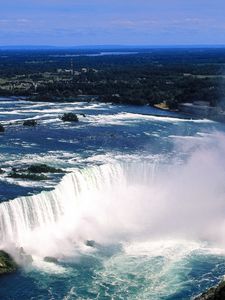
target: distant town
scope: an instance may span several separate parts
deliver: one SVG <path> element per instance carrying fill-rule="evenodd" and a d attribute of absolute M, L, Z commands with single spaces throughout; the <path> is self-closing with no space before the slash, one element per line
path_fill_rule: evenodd
<path fill-rule="evenodd" d="M 119 104 L 123 103 L 137 105 L 151 105 L 163 109 L 177 110 L 190 115 L 224 121 L 225 95 L 225 78 L 224 74 L 225 56 L 225 50 L 221 48 L 213 49 L 184 48 L 180 49 L 132 49 L 128 53 L 128 49 L 112 50 L 107 49 L 97 50 L 51 49 L 35 50 L 0 50 L 0 96 L 17 96 L 34 101 L 95 101 L 110 102 Z"/>

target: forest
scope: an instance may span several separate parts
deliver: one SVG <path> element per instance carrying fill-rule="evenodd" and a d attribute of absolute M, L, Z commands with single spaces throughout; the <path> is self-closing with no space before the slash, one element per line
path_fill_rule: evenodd
<path fill-rule="evenodd" d="M 225 95 L 225 77 L 224 73 L 225 61 L 225 48 L 157 48 L 125 49 L 83 49 L 52 49 L 32 49 L 28 50 L 14 49 L 9 50 L 5 49 L 0 49 L 0 96 L 25 96 L 34 101 L 78 101 L 84 97 L 104 102 L 125 103 L 138 105 L 147 104 L 152 105 L 164 102 L 170 108 L 176 108 L 179 103 L 198 101 L 209 101 L 211 106 L 223 106 Z"/>

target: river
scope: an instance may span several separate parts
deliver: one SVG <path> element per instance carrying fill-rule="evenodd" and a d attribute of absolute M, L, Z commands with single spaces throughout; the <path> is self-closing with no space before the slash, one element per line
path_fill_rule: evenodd
<path fill-rule="evenodd" d="M 147 106 L 116 105 L 93 102 L 65 103 L 49 103 L 21 101 L 15 98 L 0 98 L 0 120 L 6 129 L 5 133 L 0 135 L 0 166 L 4 173 L 0 175 L 0 247 L 16 257 L 15 247 L 23 247 L 24 251 L 33 257 L 33 265 L 22 265 L 17 273 L 0 278 L 0 299 L 44 299 L 66 300 L 73 299 L 140 299 L 165 300 L 190 299 L 218 282 L 225 273 L 224 239 L 225 191 L 225 134 L 225 125 L 208 120 L 189 120 L 180 114 L 158 110 Z M 44 163 L 64 170 L 66 174 L 49 174 L 47 181 L 34 181 L 9 177 L 12 168 L 22 168 L 35 163 Z M 64 112 L 76 112 L 79 118 L 79 123 L 62 122 L 60 118 Z M 37 119 L 38 125 L 34 127 L 26 127 L 21 124 L 25 119 Z M 55 257 L 55 262 L 43 261 L 46 256 Z"/>

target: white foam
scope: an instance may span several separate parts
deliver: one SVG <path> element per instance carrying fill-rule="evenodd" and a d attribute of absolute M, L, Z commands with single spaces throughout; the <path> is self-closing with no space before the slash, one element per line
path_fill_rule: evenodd
<path fill-rule="evenodd" d="M 47 262 L 43 260 L 43 258 L 36 256 L 31 257 L 33 258 L 32 267 L 36 269 L 38 269 L 43 272 L 53 274 L 61 274 L 69 272 L 69 270 L 63 267 L 58 264 L 51 262 Z"/>
<path fill-rule="evenodd" d="M 126 255 L 133 256 L 146 256 L 153 257 L 162 256 L 171 259 L 179 260 L 180 259 L 194 251 L 204 248 L 205 244 L 201 242 L 192 241 L 188 240 L 176 240 L 167 239 L 163 240 L 157 240 L 143 241 L 126 243 L 122 244 Z"/>

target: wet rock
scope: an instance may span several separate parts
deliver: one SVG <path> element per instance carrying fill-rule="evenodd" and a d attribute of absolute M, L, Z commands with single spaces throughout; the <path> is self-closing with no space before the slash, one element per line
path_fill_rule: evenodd
<path fill-rule="evenodd" d="M 64 171 L 60 169 L 49 166 L 45 164 L 33 164 L 35 165 L 30 165 L 27 169 L 28 172 L 37 174 L 38 173 L 64 173 Z"/>
<path fill-rule="evenodd" d="M 38 175 L 39 174 L 24 173 L 20 173 L 13 171 L 8 175 L 8 176 L 15 179 L 26 179 L 36 181 L 48 180 L 48 177 L 42 174 Z"/>
<path fill-rule="evenodd" d="M 97 246 L 96 245 L 95 241 L 93 240 L 87 240 L 85 244 L 87 245 L 85 246 L 93 247 Z"/>
<path fill-rule="evenodd" d="M 9 254 L 4 251 L 0 250 L 0 275 L 5 274 L 11 273 L 16 271 L 17 269 L 17 265 Z"/>
<path fill-rule="evenodd" d="M 26 266 L 30 264 L 32 264 L 33 260 L 32 256 L 28 254 L 24 251 L 23 247 L 19 247 L 21 248 L 17 248 L 19 259 L 20 263 Z"/>
<path fill-rule="evenodd" d="M 0 123 L 0 133 L 4 133 L 5 131 L 5 130 L 4 126 Z"/>
<path fill-rule="evenodd" d="M 44 258 L 45 263 L 46 262 L 53 263 L 58 263 L 58 262 L 57 258 L 48 256 L 47 256 L 45 257 Z"/>
<path fill-rule="evenodd" d="M 62 121 L 65 122 L 78 122 L 79 120 L 76 114 L 74 113 L 64 113 L 62 117 L 61 118 Z"/>
<path fill-rule="evenodd" d="M 45 164 L 35 164 L 27 167 L 17 168 L 12 168 L 12 170 L 9 174 L 8 176 L 12 178 L 19 179 L 25 179 L 37 181 L 46 180 L 49 178 L 45 175 L 43 174 L 48 173 L 65 173 L 63 170 L 49 166 Z"/>
<path fill-rule="evenodd" d="M 225 298 L 225 281 L 222 281 L 220 284 L 214 287 L 209 289 L 209 290 L 205 292 L 201 295 L 195 298 L 194 300 L 224 300 Z"/>
<path fill-rule="evenodd" d="M 26 120 L 23 122 L 23 126 L 29 126 L 33 127 L 37 125 L 37 121 L 35 120 Z"/>

